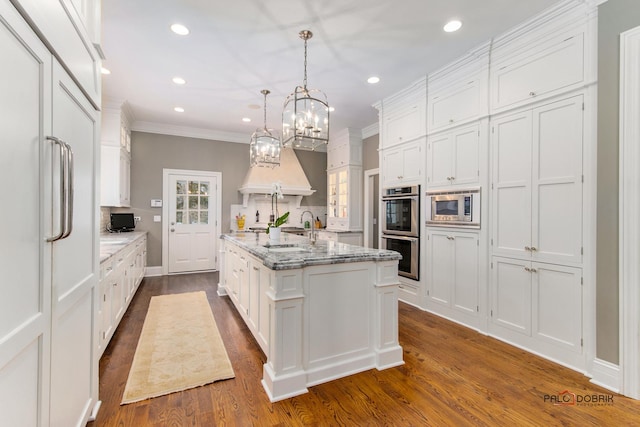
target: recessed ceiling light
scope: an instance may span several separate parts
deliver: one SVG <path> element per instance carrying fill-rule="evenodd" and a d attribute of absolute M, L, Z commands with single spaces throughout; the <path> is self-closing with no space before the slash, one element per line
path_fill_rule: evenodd
<path fill-rule="evenodd" d="M 241 119 L 243 120 L 242 121 L 247 123 L 252 121 L 251 120 L 251 119 L 246 117 Z"/>
<path fill-rule="evenodd" d="M 179 35 L 188 35 L 189 33 L 189 29 L 183 25 L 181 24 L 174 24 L 170 27 L 173 32 Z"/>
<path fill-rule="evenodd" d="M 329 107 L 329 112 L 331 112 L 335 111 L 335 108 L 333 107 Z"/>
<path fill-rule="evenodd" d="M 180 77 L 177 76 L 172 79 L 172 80 L 175 84 L 180 85 L 184 85 L 186 82 L 186 80 Z"/>
<path fill-rule="evenodd" d="M 112 74 L 111 73 L 111 71 L 109 69 L 102 67 L 101 70 L 101 74 L 106 75 Z"/>
<path fill-rule="evenodd" d="M 184 108 L 180 107 L 174 107 L 174 111 L 181 113 L 183 113 L 185 111 Z"/>
<path fill-rule="evenodd" d="M 375 84 L 379 82 L 380 80 L 380 78 L 376 76 L 372 76 L 367 79 L 367 82 L 370 84 Z"/>
<path fill-rule="evenodd" d="M 443 28 L 445 32 L 454 32 L 460 29 L 462 25 L 461 21 L 456 20 L 452 20 L 447 23 Z"/>

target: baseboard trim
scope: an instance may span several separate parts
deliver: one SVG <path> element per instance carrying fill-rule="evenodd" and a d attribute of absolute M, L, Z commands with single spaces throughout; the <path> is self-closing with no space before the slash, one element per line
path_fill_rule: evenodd
<path fill-rule="evenodd" d="M 594 361 L 593 366 L 592 377 L 590 381 L 592 383 L 600 386 L 616 393 L 620 393 L 620 370 L 618 365 L 596 358 Z"/>
<path fill-rule="evenodd" d="M 144 277 L 151 277 L 162 276 L 162 266 L 153 266 L 151 267 L 147 266 L 145 270 L 145 274 Z"/>

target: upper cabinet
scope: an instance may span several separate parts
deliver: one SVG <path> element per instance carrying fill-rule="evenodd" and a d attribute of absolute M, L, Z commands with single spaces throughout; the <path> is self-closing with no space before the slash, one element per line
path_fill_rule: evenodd
<path fill-rule="evenodd" d="M 473 124 L 428 137 L 427 149 L 427 188 L 479 184 L 480 178 L 480 127 L 478 123 Z"/>
<path fill-rule="evenodd" d="M 420 137 L 426 135 L 426 78 L 423 78 L 401 92 L 383 100 L 374 106 L 379 110 L 380 140 L 380 147 L 385 148 L 411 141 Z"/>
<path fill-rule="evenodd" d="M 356 131 L 352 129 L 345 129 L 337 134 L 330 142 L 327 149 L 327 169 L 329 170 L 349 165 L 362 166 L 362 136 L 360 131 Z"/>
<path fill-rule="evenodd" d="M 489 64 L 489 45 L 486 43 L 458 60 L 428 76 L 427 129 L 429 134 L 454 126 L 458 126 L 478 119 L 487 115 L 487 97 L 488 89 L 487 85 Z"/>
<path fill-rule="evenodd" d="M 582 8 L 564 4 L 565 11 L 552 19 L 542 22 L 532 21 L 525 27 L 517 29 L 495 40 L 492 55 L 490 82 L 491 91 L 490 96 L 491 113 L 495 113 L 548 98 L 571 90 L 578 89 L 595 81 L 595 70 L 593 50 L 594 42 L 593 31 L 588 31 L 588 25 L 594 25 Z"/>
<path fill-rule="evenodd" d="M 339 231 L 362 231 L 362 188 L 363 184 L 362 163 L 362 139 L 361 132 L 349 128 L 337 134 L 330 142 L 327 154 L 327 204 L 327 229 Z"/>
<path fill-rule="evenodd" d="M 83 92 L 96 109 L 101 106 L 101 68 L 102 54 L 100 46 L 100 40 L 101 0 L 12 0 L 23 12 L 38 30 L 39 34 L 53 50 L 66 69 L 71 73 Z"/>
<path fill-rule="evenodd" d="M 422 139 L 397 146 L 383 151 L 381 156 L 382 172 L 382 181 L 384 187 L 419 185 L 422 184 L 424 165 L 424 159 L 422 147 L 425 143 L 424 138 Z"/>
<path fill-rule="evenodd" d="M 101 206 L 118 207 L 130 207 L 130 174 L 131 152 L 131 134 L 129 117 L 125 103 L 121 108 L 105 108 L 102 113 L 101 146 Z"/>

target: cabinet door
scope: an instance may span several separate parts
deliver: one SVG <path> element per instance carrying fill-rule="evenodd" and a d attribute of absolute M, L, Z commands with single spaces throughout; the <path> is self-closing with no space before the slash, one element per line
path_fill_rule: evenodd
<path fill-rule="evenodd" d="M 553 346 L 558 346 L 575 353 L 582 353 L 581 343 L 582 335 L 582 288 L 581 281 L 582 269 L 549 264 L 537 263 L 533 262 L 531 271 L 533 290 L 532 302 L 533 306 L 533 336 Z"/>
<path fill-rule="evenodd" d="M 383 117 L 383 135 L 382 146 L 386 147 L 409 141 L 425 134 L 426 133 L 424 107 L 424 100 L 417 102 L 387 114 Z"/>
<path fill-rule="evenodd" d="M 402 150 L 402 182 L 407 184 L 416 183 L 420 183 L 422 176 L 422 166 L 424 162 L 422 151 L 423 140 L 406 145 Z"/>
<path fill-rule="evenodd" d="M 260 309 L 259 302 L 260 282 L 261 278 L 260 271 L 260 263 L 251 257 L 249 265 L 249 284 L 248 323 L 251 329 L 253 329 L 255 335 L 258 330 Z"/>
<path fill-rule="evenodd" d="M 430 97 L 428 107 L 429 114 L 428 121 L 428 126 L 430 130 L 435 130 L 473 119 L 479 115 L 479 81 L 475 79 L 469 81 L 465 79 L 464 84 L 455 86 Z"/>
<path fill-rule="evenodd" d="M 73 227 L 69 237 L 53 244 L 52 264 L 53 270 L 52 354 L 51 373 L 51 420 L 53 425 L 74 425 L 82 417 L 87 417 L 97 396 L 97 388 L 93 391 L 97 376 L 97 371 L 94 342 L 95 330 L 94 308 L 97 297 L 98 273 L 98 249 L 97 176 L 99 126 L 98 114 L 71 78 L 55 60 L 53 66 L 53 134 L 64 140 L 70 145 L 74 155 L 73 182 Z"/>
<path fill-rule="evenodd" d="M 248 311 L 250 294 L 249 291 L 249 284 L 250 274 L 247 256 L 246 254 L 241 252 L 239 254 L 237 267 L 238 269 L 239 284 L 238 289 L 239 296 L 238 297 L 239 304 L 238 308 L 244 318 L 246 318 Z"/>
<path fill-rule="evenodd" d="M 261 264 L 260 269 L 259 296 L 259 312 L 258 317 L 259 321 L 257 339 L 265 354 L 269 355 L 269 347 L 270 343 L 269 339 L 270 335 L 271 317 L 269 304 L 270 300 L 266 293 L 270 290 L 271 280 L 271 270 Z"/>
<path fill-rule="evenodd" d="M 0 219 L 4 225 L 0 247 L 0 269 L 2 276 L 2 294 L 0 301 L 0 425 L 49 425 L 49 403 L 47 398 L 49 386 L 51 331 L 51 292 L 50 245 L 44 242 L 51 233 L 51 143 L 44 140 L 51 131 L 51 55 L 11 4 L 3 0 L 0 4 L 0 51 L 3 55 L 0 70 L 0 127 L 2 155 L 0 159 L 0 178 L 7 186 Z"/>
<path fill-rule="evenodd" d="M 386 187 L 391 186 L 402 181 L 403 169 L 403 154 L 402 149 L 395 149 L 385 151 L 383 155 L 383 185 Z"/>
<path fill-rule="evenodd" d="M 445 231 L 428 231 L 428 243 L 429 247 L 428 254 L 430 261 L 430 266 L 428 274 L 429 280 L 428 291 L 428 297 L 433 301 L 450 307 L 453 284 L 455 280 L 454 273 L 455 254 L 454 251 L 454 237 Z"/>
<path fill-rule="evenodd" d="M 522 49 L 521 55 L 511 55 L 505 60 L 497 62 L 495 67 L 492 67 L 491 85 L 492 89 L 492 109 L 494 110 L 526 102 L 536 97 L 567 89 L 584 82 L 584 33 L 580 31 L 572 35 L 563 34 L 544 44 L 527 49 Z"/>
<path fill-rule="evenodd" d="M 452 307 L 458 311 L 474 315 L 478 312 L 479 258 L 478 236 L 474 234 L 455 233 L 454 238 L 454 258 L 452 300 Z"/>
<path fill-rule="evenodd" d="M 131 164 L 130 154 L 124 149 L 120 149 L 119 162 L 119 198 L 120 206 L 125 207 L 130 207 L 130 162 Z"/>
<path fill-rule="evenodd" d="M 531 124 L 531 111 L 499 118 L 493 121 L 491 138 L 493 162 L 492 167 L 492 188 L 493 232 L 492 236 L 493 254 L 520 257 L 529 257 L 531 253 L 524 248 L 531 246 L 531 153 L 532 147 Z"/>
<path fill-rule="evenodd" d="M 450 182 L 454 185 L 467 185 L 479 183 L 479 131 L 478 126 L 473 126 L 462 129 L 453 132 L 451 141 L 454 148 L 452 172 Z"/>
<path fill-rule="evenodd" d="M 428 181 L 430 187 L 436 187 L 449 186 L 451 183 L 453 158 L 454 154 L 454 145 L 451 140 L 451 134 L 447 133 L 446 134 L 430 137 L 428 145 L 429 153 L 429 170 Z"/>
<path fill-rule="evenodd" d="M 532 251 L 534 260 L 558 263 L 582 262 L 582 150 L 583 128 L 582 96 L 576 96 L 563 101 L 555 102 L 533 110 L 533 154 L 532 201 L 533 209 L 531 246 L 536 249 Z"/>
<path fill-rule="evenodd" d="M 530 261 L 494 257 L 492 261 L 492 302 L 491 319 L 493 323 L 528 336 L 531 336 L 531 309 L 532 301 L 531 284 Z"/>

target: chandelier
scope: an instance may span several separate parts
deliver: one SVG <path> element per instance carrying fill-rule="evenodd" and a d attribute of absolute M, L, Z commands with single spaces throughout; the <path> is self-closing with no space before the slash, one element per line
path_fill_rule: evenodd
<path fill-rule="evenodd" d="M 294 91 L 285 99 L 283 114 L 283 146 L 288 147 L 314 150 L 319 146 L 329 143 L 329 108 L 326 96 L 321 90 L 307 88 L 307 42 L 313 35 L 311 31 L 304 30 L 299 33 L 299 37 L 304 40 L 304 75 L 303 86 L 297 86 Z"/>
<path fill-rule="evenodd" d="M 267 127 L 266 116 L 266 98 L 270 91 L 265 89 L 260 92 L 264 95 L 264 127 L 258 129 L 252 134 L 250 144 L 250 166 L 274 167 L 280 165 L 280 155 L 281 145 L 280 140 L 269 131 Z"/>

